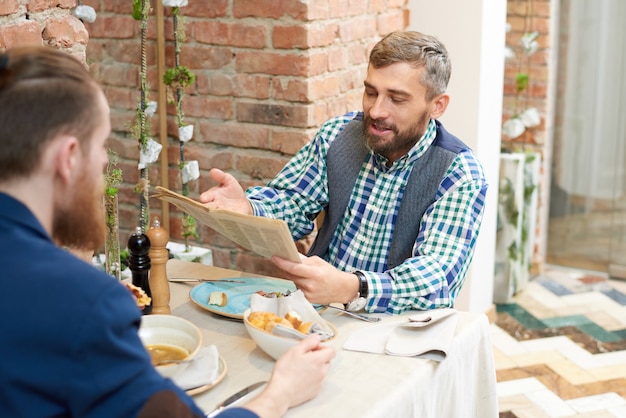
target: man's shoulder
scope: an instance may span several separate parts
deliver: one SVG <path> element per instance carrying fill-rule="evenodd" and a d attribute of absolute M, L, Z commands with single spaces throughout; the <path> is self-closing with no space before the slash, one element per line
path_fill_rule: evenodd
<path fill-rule="evenodd" d="M 433 145 L 438 146 L 445 149 L 457 154 L 471 149 L 465 143 L 456 136 L 447 131 L 443 125 L 440 121 L 436 120 L 436 136 Z"/>

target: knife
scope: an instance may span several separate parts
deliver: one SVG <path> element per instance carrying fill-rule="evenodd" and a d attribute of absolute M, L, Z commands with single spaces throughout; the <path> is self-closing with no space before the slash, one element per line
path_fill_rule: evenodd
<path fill-rule="evenodd" d="M 216 416 L 218 414 L 224 409 L 231 405 L 240 399 L 252 392 L 259 387 L 267 383 L 267 381 L 261 381 L 253 384 L 237 392 L 233 395 L 229 397 L 222 402 L 212 411 L 206 413 L 205 417 L 211 418 Z"/>
<path fill-rule="evenodd" d="M 213 279 L 191 278 L 168 278 L 168 281 L 171 282 L 183 283 L 188 282 L 218 282 L 239 283 L 245 283 L 245 281 L 228 279 Z"/>

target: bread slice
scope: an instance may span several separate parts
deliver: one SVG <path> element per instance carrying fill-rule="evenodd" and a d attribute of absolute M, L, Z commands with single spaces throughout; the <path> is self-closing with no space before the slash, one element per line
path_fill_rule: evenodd
<path fill-rule="evenodd" d="M 210 305 L 216 305 L 222 307 L 226 305 L 228 303 L 227 296 L 224 292 L 214 291 L 216 292 L 212 292 L 209 296 L 208 303 Z"/>

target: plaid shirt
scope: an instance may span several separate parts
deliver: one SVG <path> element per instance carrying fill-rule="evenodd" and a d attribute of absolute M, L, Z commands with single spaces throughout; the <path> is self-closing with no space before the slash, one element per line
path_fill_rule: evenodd
<path fill-rule="evenodd" d="M 431 120 L 426 133 L 408 153 L 387 167 L 385 157 L 371 153 L 361 169 L 347 208 L 330 244 L 326 261 L 342 271 L 362 271 L 368 281 L 369 287 L 366 310 L 370 312 L 385 312 L 397 314 L 410 309 L 423 310 L 451 306 L 465 278 L 472 256 L 482 217 L 487 186 L 481 166 L 470 150 L 460 152 L 450 165 L 437 191 L 436 200 L 425 212 L 413 250 L 413 256 L 394 268 L 388 270 L 387 263 L 395 220 L 400 206 L 402 185 L 407 181 L 415 161 L 425 152 L 435 139 L 436 131 L 435 121 Z M 266 187 L 253 187 L 246 191 L 256 215 L 286 220 L 295 240 L 307 235 L 314 230 L 314 218 L 328 205 L 328 189 L 326 167 L 326 156 L 330 145 L 344 126 L 356 116 L 357 111 L 326 121 L 313 140 L 303 147 Z"/>

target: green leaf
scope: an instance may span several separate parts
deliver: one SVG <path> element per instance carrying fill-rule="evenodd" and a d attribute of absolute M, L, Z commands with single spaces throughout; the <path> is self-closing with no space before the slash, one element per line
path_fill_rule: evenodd
<path fill-rule="evenodd" d="M 516 82 L 517 92 L 519 93 L 526 89 L 527 86 L 529 81 L 529 77 L 527 73 L 518 73 L 516 76 Z"/>

